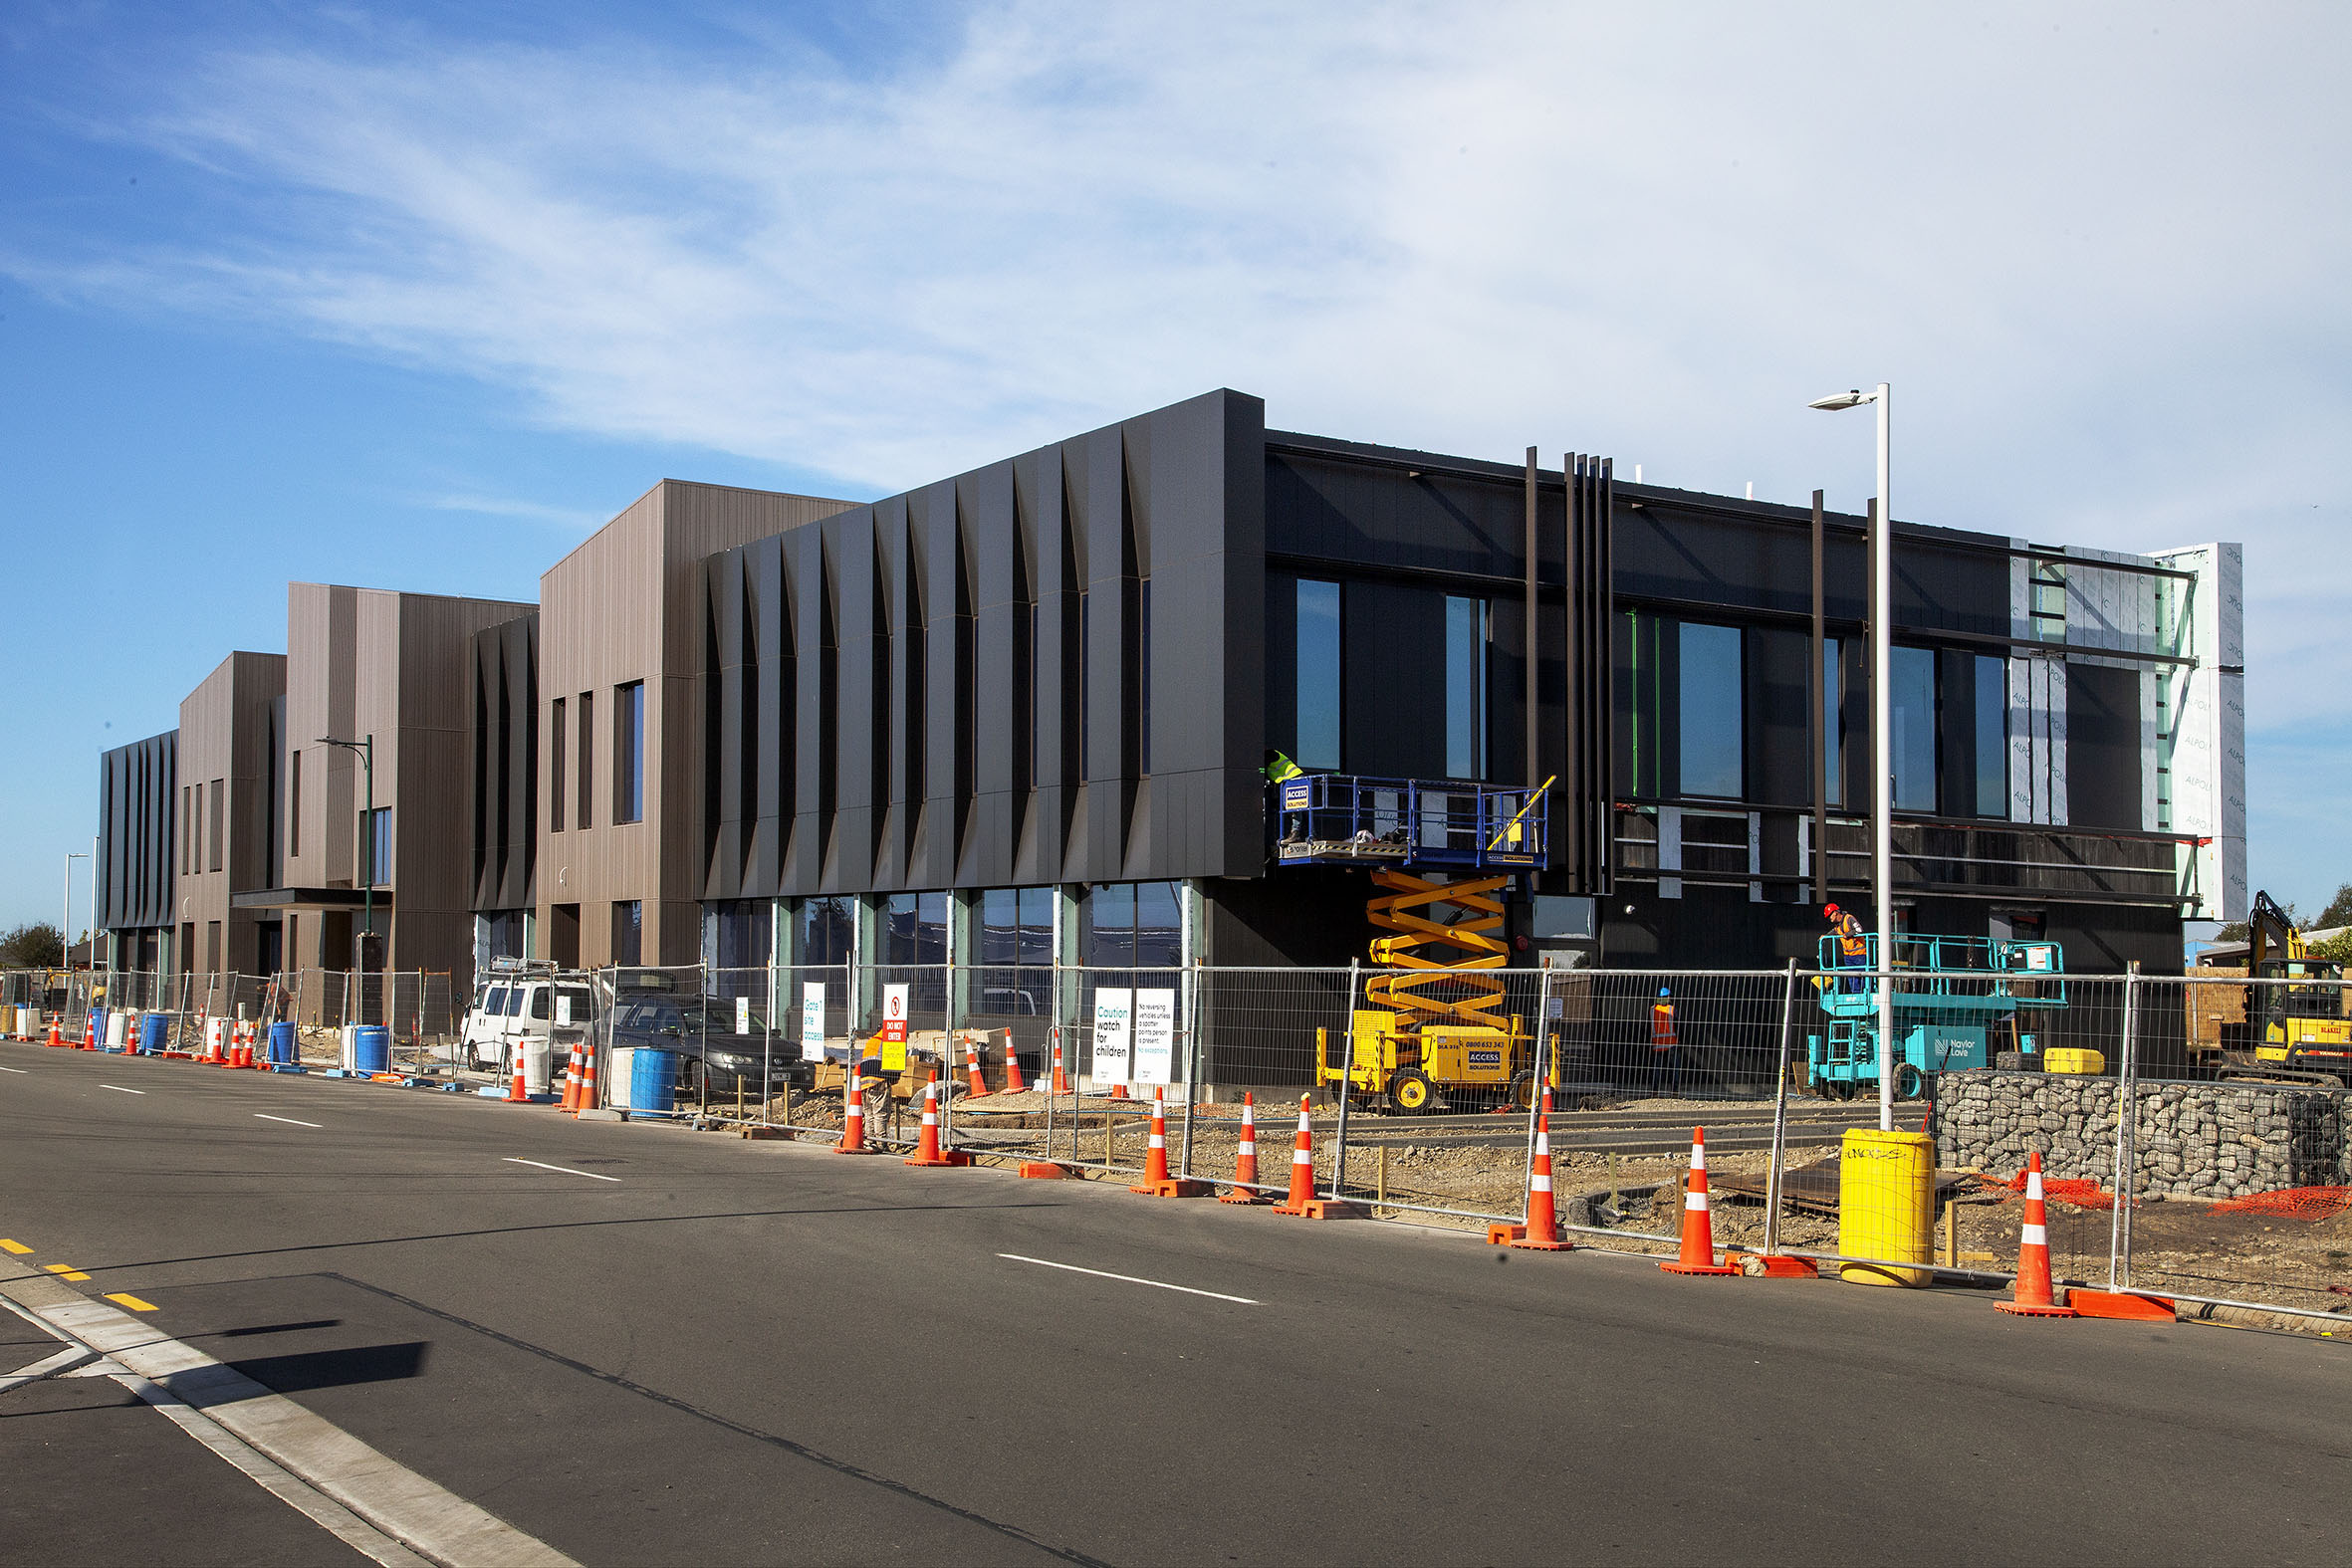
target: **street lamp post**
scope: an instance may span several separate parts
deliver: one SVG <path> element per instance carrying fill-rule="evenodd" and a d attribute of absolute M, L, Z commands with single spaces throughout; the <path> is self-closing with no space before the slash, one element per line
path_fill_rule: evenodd
<path fill-rule="evenodd" d="M 1876 504 L 1870 527 L 1871 575 L 1870 641 L 1871 645 L 1872 755 L 1875 784 L 1872 808 L 1877 973 L 1877 1062 L 1881 1131 L 1893 1130 L 1893 1058 L 1894 1014 L 1892 973 L 1895 952 L 1891 862 L 1892 762 L 1891 747 L 1891 533 L 1890 384 L 1880 382 L 1872 392 L 1855 389 L 1813 400 L 1808 407 L 1833 412 L 1873 403 L 1876 408 Z"/>
<path fill-rule="evenodd" d="M 360 1014 L 364 1022 L 365 958 L 373 951 L 372 890 L 377 877 L 372 830 L 372 732 L 359 741 L 321 737 L 316 744 L 343 748 L 359 756 L 363 771 L 363 804 L 359 823 L 358 846 L 364 853 L 363 904 L 363 930 L 360 972 Z"/>
<path fill-rule="evenodd" d="M 61 927 L 61 966 L 70 972 L 71 928 L 71 881 L 73 860 L 88 858 L 94 861 L 93 908 L 95 912 L 95 850 L 90 852 L 67 852 L 65 856 L 63 923 Z"/>

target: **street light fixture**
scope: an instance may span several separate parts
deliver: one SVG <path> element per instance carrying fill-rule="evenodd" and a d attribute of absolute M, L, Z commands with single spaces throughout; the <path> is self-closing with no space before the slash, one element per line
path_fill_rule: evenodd
<path fill-rule="evenodd" d="M 1892 984 L 1894 933 L 1891 864 L 1892 760 L 1891 751 L 1891 558 L 1890 384 L 1880 382 L 1872 392 L 1854 389 L 1814 399 L 1806 405 L 1817 410 L 1840 411 L 1868 404 L 1876 404 L 1876 504 L 1870 527 L 1871 572 L 1871 725 L 1874 785 L 1872 801 L 1878 1011 L 1877 1062 L 1881 1131 L 1893 1130 L 1893 1059 L 1894 1013 Z"/>
<path fill-rule="evenodd" d="M 358 756 L 363 768 L 363 805 L 359 826 L 358 845 L 364 852 L 365 875 L 363 881 L 363 935 L 361 947 L 361 1017 L 364 1018 L 365 958 L 373 954 L 372 893 L 378 874 L 373 838 L 372 770 L 372 736 L 370 732 L 360 742 L 322 736 L 316 744 L 347 749 Z"/>

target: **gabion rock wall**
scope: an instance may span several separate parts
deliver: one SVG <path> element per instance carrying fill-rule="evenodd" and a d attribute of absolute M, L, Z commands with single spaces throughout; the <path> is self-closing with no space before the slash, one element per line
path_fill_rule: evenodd
<path fill-rule="evenodd" d="M 2352 1151 L 2347 1151 L 2345 1092 L 2247 1085 L 2144 1082 L 2137 1086 L 2137 1156 L 2141 1193 L 2168 1196 L 2226 1198 L 2296 1187 L 2352 1185 Z M 2048 1176 L 2092 1179 L 2111 1186 L 2117 1118 L 2117 1082 L 2110 1076 L 1969 1071 L 1946 1074 L 1940 1090 L 1938 1160 L 1946 1169 L 1975 1169 L 2005 1178 L 2022 1169 L 2029 1152 L 2040 1151 Z"/>

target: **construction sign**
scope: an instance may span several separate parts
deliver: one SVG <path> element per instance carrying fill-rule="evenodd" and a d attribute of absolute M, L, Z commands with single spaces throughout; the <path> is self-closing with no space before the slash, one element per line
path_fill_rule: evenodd
<path fill-rule="evenodd" d="M 1144 989 L 1133 993 L 1132 1039 L 1133 1082 L 1145 1084 L 1170 1084 L 1177 1081 L 1172 1073 L 1175 1063 L 1175 991 L 1168 989 Z"/>
<path fill-rule="evenodd" d="M 882 1064 L 884 1072 L 904 1072 L 907 1066 L 908 1010 L 909 985 L 902 983 L 883 986 Z"/>
<path fill-rule="evenodd" d="M 824 1015 L 825 1011 L 825 984 L 821 982 L 803 984 L 801 1043 L 802 1058 L 810 1062 L 825 1059 Z"/>
<path fill-rule="evenodd" d="M 1125 988 L 1098 987 L 1095 992 L 1092 1038 L 1093 1050 L 1089 1075 L 1097 1085 L 1130 1082 L 1131 1043 L 1130 1032 L 1135 993 Z"/>

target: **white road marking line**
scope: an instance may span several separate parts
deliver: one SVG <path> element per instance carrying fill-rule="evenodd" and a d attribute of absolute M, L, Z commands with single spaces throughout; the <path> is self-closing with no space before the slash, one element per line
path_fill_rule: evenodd
<path fill-rule="evenodd" d="M 102 1083 L 101 1087 L 118 1092 L 142 1095 L 147 1091 L 134 1089 L 109 1084 Z"/>
<path fill-rule="evenodd" d="M 1263 1304 L 1253 1299 L 1133 1276 L 1115 1273 L 1018 1254 L 998 1253 L 999 1258 L 1018 1261 L 1099 1277 L 1201 1296 L 1241 1304 Z"/>
<path fill-rule="evenodd" d="M 389 1568 L 426 1568 L 430 1563 L 479 1562 L 522 1568 L 577 1568 L 572 1559 L 387 1457 L 344 1431 L 192 1347 L 159 1333 L 129 1314 L 36 1280 L 10 1280 L 0 1290 L 0 1306 L 106 1358 L 115 1379 L 254 1480 L 360 1552 Z"/>
<path fill-rule="evenodd" d="M 295 1119 L 272 1115 L 268 1113 L 253 1113 L 257 1118 L 314 1129 L 321 1129 L 323 1125 Z"/>
<path fill-rule="evenodd" d="M 519 1163 L 549 1171 L 617 1183 L 619 1178 L 563 1167 L 518 1157 L 506 1157 L 507 1163 Z"/>
<path fill-rule="evenodd" d="M 11 1067 L 0 1066 L 0 1071 L 4 1071 L 17 1074 L 30 1075 L 28 1070 Z"/>

